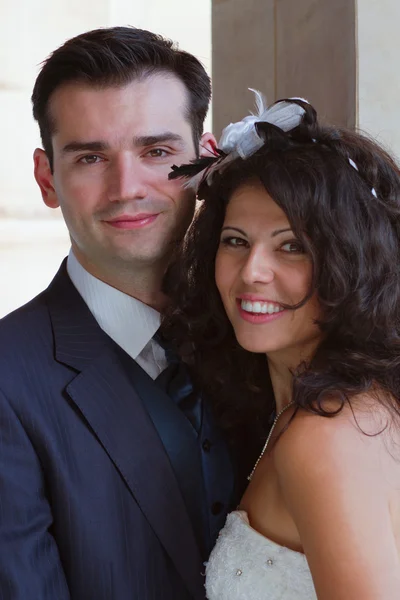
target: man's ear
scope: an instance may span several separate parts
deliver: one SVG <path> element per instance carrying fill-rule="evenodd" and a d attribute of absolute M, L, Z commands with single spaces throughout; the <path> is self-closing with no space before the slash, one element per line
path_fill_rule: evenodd
<path fill-rule="evenodd" d="M 202 157 L 206 157 L 215 156 L 215 150 L 217 147 L 217 143 L 215 138 L 213 134 L 209 133 L 204 133 L 201 138 L 199 146 L 199 155 Z"/>
<path fill-rule="evenodd" d="M 33 159 L 34 157 L 34 177 L 40 189 L 44 203 L 51 208 L 59 208 L 59 203 L 54 187 L 53 177 L 50 166 L 49 160 L 44 150 L 37 148 L 34 152 Z"/>

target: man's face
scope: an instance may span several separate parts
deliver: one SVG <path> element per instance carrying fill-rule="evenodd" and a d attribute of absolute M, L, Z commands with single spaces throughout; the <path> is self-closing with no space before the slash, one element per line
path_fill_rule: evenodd
<path fill-rule="evenodd" d="M 35 154 L 35 174 L 47 206 L 60 206 L 69 231 L 74 252 L 85 268 L 100 277 L 104 269 L 156 269 L 166 263 L 173 242 L 182 238 L 193 216 L 195 201 L 193 193 L 183 189 L 181 181 L 168 181 L 168 175 L 172 165 L 186 163 L 195 157 L 191 125 L 187 117 L 188 94 L 183 84 L 172 75 L 157 74 L 142 80 L 134 81 L 124 87 L 93 88 L 83 84 L 67 84 L 56 90 L 50 100 L 50 112 L 54 125 L 53 143 L 54 157 L 54 169 L 51 175 L 44 151 L 37 150 Z"/>

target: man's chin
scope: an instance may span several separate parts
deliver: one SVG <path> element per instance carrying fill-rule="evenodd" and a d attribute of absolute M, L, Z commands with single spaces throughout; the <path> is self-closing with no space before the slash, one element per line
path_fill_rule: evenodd
<path fill-rule="evenodd" d="M 137 250 L 125 250 L 117 249 L 113 252 L 108 252 L 106 260 L 110 261 L 115 264 L 123 265 L 138 269 L 149 268 L 153 268 L 160 264 L 168 264 L 171 255 L 171 251 L 166 249 L 161 252 L 143 251 L 143 249 Z"/>

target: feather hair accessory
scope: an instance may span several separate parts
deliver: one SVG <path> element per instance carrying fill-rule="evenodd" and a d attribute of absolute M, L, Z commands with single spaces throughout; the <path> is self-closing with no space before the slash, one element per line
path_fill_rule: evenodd
<path fill-rule="evenodd" d="M 183 177 L 189 178 L 185 187 L 192 188 L 197 192 L 203 181 L 210 185 L 215 172 L 221 170 L 238 157 L 245 159 L 251 156 L 264 145 L 265 141 L 257 132 L 256 123 L 263 122 L 271 124 L 286 132 L 290 131 L 300 125 L 306 112 L 301 103 L 309 103 L 302 98 L 295 98 L 279 101 L 268 107 L 262 92 L 249 88 L 255 95 L 257 114 L 247 116 L 241 121 L 228 125 L 223 131 L 214 155 L 209 157 L 204 157 L 193 161 L 189 164 L 178 167 L 174 165 L 168 179 Z"/>
<path fill-rule="evenodd" d="M 259 91 L 249 88 L 255 95 L 257 114 L 247 116 L 239 122 L 229 124 L 223 131 L 217 147 L 213 150 L 214 154 L 208 157 L 202 157 L 180 167 L 173 165 L 168 177 L 172 179 L 184 177 L 188 179 L 185 187 L 193 189 L 197 193 L 200 187 L 204 183 L 211 186 L 213 175 L 218 171 L 222 171 L 233 161 L 239 157 L 244 160 L 253 155 L 265 144 L 265 139 L 258 133 L 262 130 L 261 126 L 257 127 L 257 123 L 270 124 L 287 133 L 298 127 L 306 116 L 306 111 L 304 104 L 309 105 L 308 101 L 300 97 L 296 97 L 280 100 L 268 107 L 264 95 Z M 348 161 L 352 168 L 359 172 L 357 164 L 349 156 Z M 373 186 L 370 193 L 377 199 L 377 192 Z M 318 141 L 312 138 L 312 142 L 316 143 Z"/>

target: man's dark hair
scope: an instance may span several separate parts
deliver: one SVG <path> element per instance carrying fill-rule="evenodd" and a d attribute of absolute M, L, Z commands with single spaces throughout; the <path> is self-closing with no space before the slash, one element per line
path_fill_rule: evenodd
<path fill-rule="evenodd" d="M 202 133 L 211 95 L 210 79 L 201 63 L 192 55 L 177 48 L 173 42 L 151 32 L 131 27 L 115 27 L 89 31 L 71 39 L 54 51 L 44 63 L 35 83 L 32 96 L 33 115 L 39 126 L 43 146 L 53 170 L 53 153 L 51 136 L 54 132 L 54 127 L 49 110 L 49 101 L 54 91 L 64 84 L 72 82 L 81 83 L 98 88 L 113 86 L 118 87 L 126 85 L 136 79 L 140 79 L 162 72 L 173 74 L 183 82 L 188 92 L 189 98 L 187 117 L 192 126 L 193 138 L 196 150 Z"/>

